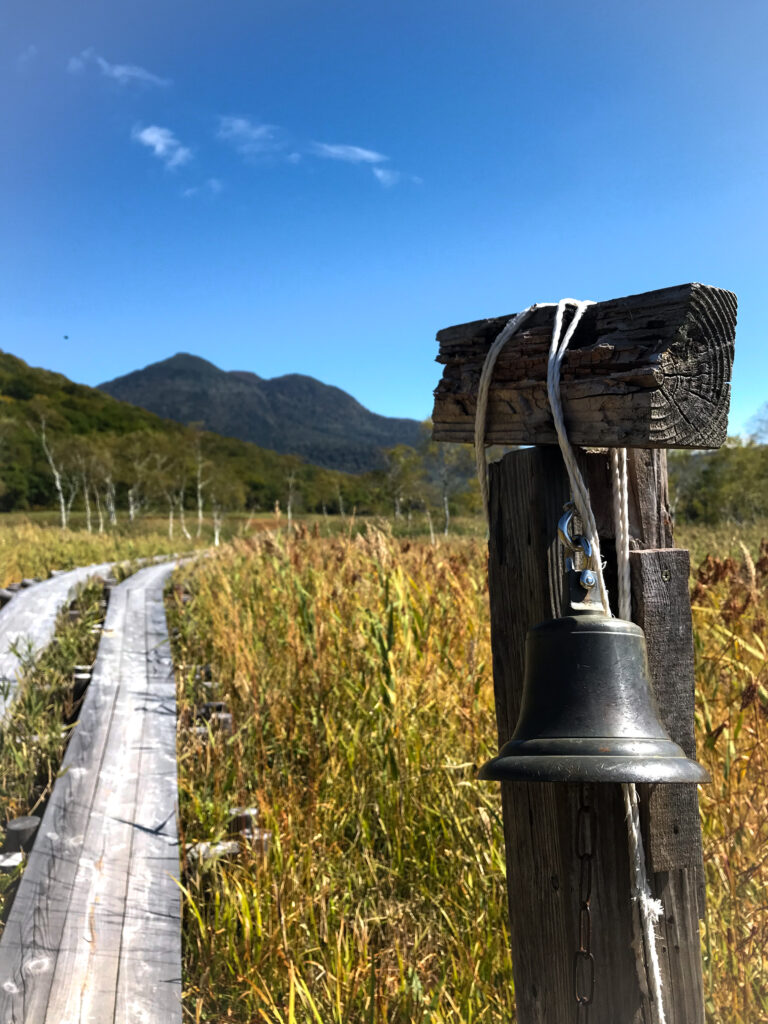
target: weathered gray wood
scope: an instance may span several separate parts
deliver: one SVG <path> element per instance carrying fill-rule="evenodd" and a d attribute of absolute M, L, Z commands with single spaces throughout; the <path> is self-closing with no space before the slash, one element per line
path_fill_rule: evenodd
<path fill-rule="evenodd" d="M 502 785 L 502 793 L 516 1006 L 518 1024 L 557 1024 L 575 1019 L 573 961 L 579 945 L 577 921 L 579 877 L 574 829 L 579 801 L 579 786 L 515 783 Z M 570 492 L 558 449 L 534 449 L 512 453 L 490 468 L 491 518 L 489 553 L 489 579 L 495 692 L 500 746 L 510 738 L 518 716 L 522 691 L 525 638 L 530 625 L 559 613 L 563 558 L 556 535 L 556 524 Z M 632 951 L 628 855 L 620 786 L 593 786 L 598 825 L 592 904 L 592 946 L 596 967 L 596 986 L 589 1024 L 639 1024 L 650 1011 L 639 990 Z"/>
<path fill-rule="evenodd" d="M 630 535 L 634 552 L 630 555 L 632 567 L 633 616 L 645 630 L 649 646 L 649 668 L 652 685 L 662 718 L 676 740 L 690 755 L 695 751 L 693 641 L 688 582 L 688 552 L 672 549 L 673 539 L 669 512 L 666 452 L 637 449 L 628 452 Z M 665 914 L 659 926 L 662 975 L 668 1024 L 700 1024 L 704 1019 L 699 922 L 705 906 L 704 879 L 697 788 L 693 786 L 641 786 L 643 832 L 653 892 L 663 903 Z M 593 507 L 598 511 L 598 527 L 601 537 L 613 538 L 614 529 L 610 511 L 612 494 L 607 455 L 593 454 L 580 457 L 588 478 Z M 609 562 L 609 577 L 615 578 L 615 561 L 610 542 L 604 546 Z"/>
<path fill-rule="evenodd" d="M 128 875 L 126 905 L 129 909 L 124 923 L 115 1012 L 115 1024 L 130 1024 L 145 1020 L 171 1022 L 180 1017 L 181 968 L 180 929 L 179 862 L 178 839 L 175 814 L 177 792 L 175 680 L 161 592 L 155 589 L 146 593 L 147 653 L 147 685 L 144 697 L 145 724 L 141 747 L 139 769 L 140 787 L 135 812 Z"/>
<path fill-rule="evenodd" d="M 585 446 L 604 446 L 717 448 L 725 442 L 736 317 L 736 295 L 699 284 L 688 284 L 594 304 L 581 321 L 563 363 L 561 394 L 570 441 Z M 489 444 L 542 444 L 557 443 L 546 393 L 546 364 L 554 313 L 550 307 L 537 310 L 517 335 L 510 339 L 497 362 L 489 394 L 486 438 Z M 437 441 L 473 441 L 477 386 L 487 350 L 510 317 L 497 317 L 444 329 L 437 334 L 440 347 L 438 358 L 446 367 L 435 394 L 432 434 Z"/>
<path fill-rule="evenodd" d="M 81 710 L 79 723 L 73 732 L 63 763 L 0 941 L 0 1019 L 34 1023 L 44 1022 L 53 978 L 97 785 L 99 770 L 105 751 L 118 691 L 120 657 L 128 591 L 118 587 L 113 591 L 92 679 Z"/>
<path fill-rule="evenodd" d="M 118 686 L 100 763 L 82 766 L 98 774 L 72 886 L 45 1017 L 45 1022 L 76 1020 L 89 1024 L 113 1020 L 120 949 L 126 905 L 126 881 L 129 865 L 133 816 L 137 795 L 139 750 L 143 716 L 134 713 L 134 688 L 144 685 L 146 654 L 143 625 L 143 594 L 129 589 L 122 629 L 108 670 L 116 675 Z"/>
<path fill-rule="evenodd" d="M 17 676 L 21 666 L 20 655 L 37 654 L 49 645 L 54 634 L 56 621 L 59 612 L 74 596 L 77 589 L 93 577 L 107 573 L 111 567 L 110 563 L 91 565 L 63 573 L 16 593 L 12 600 L 0 610 L 0 680 L 4 681 L 5 695 L 0 692 L 0 718 L 4 717 L 5 713 L 15 694 Z"/>
<path fill-rule="evenodd" d="M 645 630 L 651 679 L 662 719 L 669 733 L 689 757 L 696 758 L 696 744 L 694 728 L 695 698 L 693 634 L 689 592 L 690 559 L 687 551 L 678 548 L 635 552 L 631 554 L 634 619 Z M 702 845 L 697 785 L 656 785 L 643 792 L 648 820 L 647 854 L 652 870 L 658 874 L 680 868 L 692 868 L 692 885 L 696 887 L 699 918 L 704 916 L 705 900 Z"/>
<path fill-rule="evenodd" d="M 551 1024 L 574 1017 L 572 958 L 578 946 L 576 910 L 578 885 L 574 830 L 579 790 L 566 786 L 512 784 L 502 786 L 513 958 L 519 1024 Z M 533 623 L 558 614 L 562 560 L 555 534 L 556 522 L 569 490 L 558 449 L 541 448 L 512 453 L 491 467 L 491 517 L 489 575 L 495 687 L 500 746 L 510 738 L 517 719 L 522 688 L 525 634 Z M 627 840 L 619 786 L 594 786 L 599 832 L 592 932 L 597 981 L 590 1024 L 655 1020 L 652 1008 L 639 992 L 631 950 Z M 665 917 L 659 932 L 668 1024 L 699 1024 L 703 1017 L 694 848 L 690 867 L 655 873 L 653 890 L 664 901 Z M 634 545 L 671 543 L 663 452 L 636 452 L 630 455 L 630 519 Z M 605 512 L 611 505 L 606 455 L 584 455 L 581 460 L 587 474 L 606 554 L 611 559 L 612 522 Z M 659 643 L 651 675 L 664 707 L 663 632 L 664 603 L 649 596 L 644 603 L 645 623 Z M 676 668 L 682 672 L 687 655 L 683 652 Z M 678 571 L 685 554 L 674 553 Z"/>
<path fill-rule="evenodd" d="M 178 842 L 176 830 L 175 703 L 162 604 L 162 587 L 172 565 L 147 568 L 113 590 L 99 652 L 83 707 L 0 942 L 0 1021 L 55 1024 L 70 1020 L 90 1024 L 181 1021 L 180 899 L 173 879 L 178 877 Z"/>

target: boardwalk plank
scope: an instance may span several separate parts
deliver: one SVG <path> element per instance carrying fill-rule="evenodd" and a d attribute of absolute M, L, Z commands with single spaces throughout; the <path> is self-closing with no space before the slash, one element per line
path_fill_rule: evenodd
<path fill-rule="evenodd" d="M 179 1012 L 181 987 L 179 939 L 180 923 L 180 893 L 176 882 L 179 870 L 178 840 L 175 815 L 177 796 L 175 685 L 163 603 L 160 594 L 147 594 L 147 619 L 148 682 L 140 767 L 141 785 L 134 818 L 135 825 L 129 869 L 126 919 L 121 953 L 115 1017 L 116 1024 L 135 1024 L 148 1020 L 173 1020 Z"/>
<path fill-rule="evenodd" d="M 28 651 L 36 654 L 48 646 L 54 634 L 57 616 L 62 607 L 72 600 L 78 588 L 95 576 L 109 574 L 113 563 L 102 563 L 80 568 L 63 573 L 18 592 L 9 603 L 0 610 L 0 678 L 5 684 L 5 693 L 0 693 L 0 720 L 4 717 L 6 709 L 12 700 L 16 686 L 17 675 L 21 665 L 21 660 L 14 650 L 17 645 L 22 655 Z"/>
<path fill-rule="evenodd" d="M 172 565 L 147 568 L 114 589 L 91 684 L 32 853 L 0 943 L 0 1024 L 64 1024 L 69 1021 L 79 1024 L 138 1024 L 149 1021 L 165 1024 L 181 1021 L 181 965 L 178 842 L 176 821 L 175 696 L 161 591 Z"/>

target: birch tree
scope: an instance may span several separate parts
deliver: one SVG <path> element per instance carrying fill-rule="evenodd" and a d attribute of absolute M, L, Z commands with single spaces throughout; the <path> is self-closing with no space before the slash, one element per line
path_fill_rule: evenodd
<path fill-rule="evenodd" d="M 69 495 L 65 496 L 65 490 L 62 459 L 54 457 L 54 453 L 49 443 L 46 430 L 46 417 L 40 416 L 40 437 L 43 450 L 53 476 L 60 510 L 60 524 L 62 529 L 68 529 L 69 521 L 69 514 L 74 497 L 71 486 L 71 481 L 68 489 Z"/>

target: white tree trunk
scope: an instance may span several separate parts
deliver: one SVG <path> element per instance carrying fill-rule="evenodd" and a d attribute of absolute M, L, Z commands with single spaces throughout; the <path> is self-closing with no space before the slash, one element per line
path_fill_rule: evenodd
<path fill-rule="evenodd" d="M 218 510 L 215 510 L 213 514 L 214 544 L 216 546 L 220 546 L 220 538 L 223 520 L 221 514 Z"/>
<path fill-rule="evenodd" d="M 105 484 L 105 504 L 107 508 L 110 523 L 113 527 L 117 525 L 116 500 L 116 490 L 113 478 L 111 474 L 106 477 Z"/>
<path fill-rule="evenodd" d="M 81 477 L 84 495 L 84 502 L 86 518 L 86 526 L 87 532 L 92 533 L 92 520 L 88 481 L 85 473 L 83 473 Z"/>
<path fill-rule="evenodd" d="M 136 489 L 138 485 L 136 483 L 128 489 L 128 510 L 129 520 L 132 524 L 135 519 L 137 510 L 136 497 Z"/>
<path fill-rule="evenodd" d="M 444 530 L 444 535 L 448 536 L 449 532 L 450 514 L 448 497 L 447 493 L 443 494 L 444 517 L 445 521 Z"/>
<path fill-rule="evenodd" d="M 94 496 L 97 510 L 98 524 L 98 530 L 99 534 L 104 534 L 104 520 L 99 492 L 97 487 L 94 487 Z"/>
<path fill-rule="evenodd" d="M 41 417 L 41 438 L 42 446 L 54 478 L 55 485 L 59 501 L 60 508 L 61 528 L 68 529 L 68 512 L 63 490 L 61 474 L 55 463 L 50 449 L 48 445 L 45 430 L 45 420 Z"/>
<path fill-rule="evenodd" d="M 69 493 L 66 500 L 67 523 L 69 521 L 71 512 L 74 501 L 79 489 L 79 485 L 77 479 L 73 478 L 69 480 Z"/>
<path fill-rule="evenodd" d="M 172 540 L 174 532 L 174 507 L 173 502 L 171 498 L 169 498 L 169 510 L 168 533 L 169 539 Z"/>
<path fill-rule="evenodd" d="M 184 498 L 184 490 L 182 489 L 179 493 L 178 497 L 179 515 L 180 525 L 183 535 L 187 540 L 191 540 L 191 535 L 187 528 L 185 519 Z"/>
<path fill-rule="evenodd" d="M 203 490 L 208 482 L 202 479 L 203 461 L 198 441 L 198 448 L 196 454 L 196 486 L 197 508 L 197 530 L 196 535 L 198 539 L 202 536 L 204 505 Z"/>

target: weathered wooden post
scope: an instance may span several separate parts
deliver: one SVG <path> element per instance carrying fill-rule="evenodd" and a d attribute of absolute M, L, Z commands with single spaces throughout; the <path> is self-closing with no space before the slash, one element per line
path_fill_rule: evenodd
<path fill-rule="evenodd" d="M 695 756 L 693 650 L 688 584 L 688 552 L 674 548 L 667 497 L 666 448 L 717 448 L 725 441 L 736 316 L 736 296 L 720 289 L 691 284 L 594 304 L 579 324 L 563 365 L 561 394 L 569 438 L 585 450 L 580 456 L 598 523 L 609 589 L 615 570 L 608 447 L 628 447 L 633 617 L 645 630 L 654 691 L 664 724 L 688 756 Z M 626 825 L 620 788 L 616 783 L 592 786 L 596 822 L 590 908 L 595 987 L 588 1013 L 580 1016 L 574 989 L 575 954 L 579 947 L 579 868 L 577 825 L 581 787 L 570 783 L 502 783 L 509 906 L 518 1024 L 555 1024 L 588 1019 L 591 1024 L 653 1024 L 658 1018 L 638 975 L 633 938 Z M 499 746 L 511 738 L 520 710 L 525 641 L 530 625 L 559 615 L 563 558 L 555 528 L 570 489 L 554 432 L 546 391 L 546 367 L 554 310 L 538 308 L 499 355 L 489 393 L 486 439 L 489 444 L 536 446 L 509 454 L 490 467 L 489 579 L 494 677 Z M 702 1024 L 704 1019 L 699 929 L 705 901 L 697 791 L 693 785 L 642 786 L 643 827 L 647 868 L 654 895 L 664 901 L 658 941 L 667 1024 Z M 509 318 L 504 316 L 449 328 L 438 333 L 444 375 L 435 393 L 434 438 L 443 441 L 472 442 L 478 383 L 486 352 Z"/>

